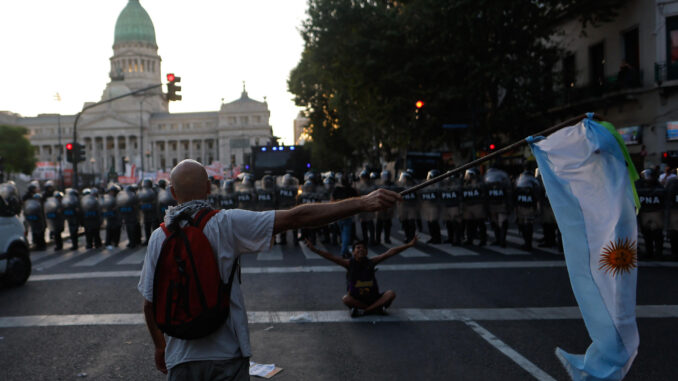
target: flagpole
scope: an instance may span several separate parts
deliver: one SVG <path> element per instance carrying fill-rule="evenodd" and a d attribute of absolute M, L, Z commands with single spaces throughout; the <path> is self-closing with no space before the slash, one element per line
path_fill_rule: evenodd
<path fill-rule="evenodd" d="M 505 153 L 513 150 L 528 143 L 526 139 L 522 139 L 509 145 L 483 157 L 470 162 L 424 182 L 404 190 L 400 192 L 400 195 L 411 193 L 428 186 L 439 182 L 455 174 L 476 166 L 482 163 L 490 160 Z M 563 128 L 578 122 L 588 117 L 586 113 L 582 115 L 572 118 L 532 135 L 533 136 L 547 136 Z M 601 115 L 594 114 L 593 117 L 602 121 Z"/>

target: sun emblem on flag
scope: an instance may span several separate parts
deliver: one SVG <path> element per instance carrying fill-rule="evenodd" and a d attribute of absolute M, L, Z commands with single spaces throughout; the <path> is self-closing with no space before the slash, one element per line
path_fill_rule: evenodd
<path fill-rule="evenodd" d="M 637 256 L 636 241 L 633 241 L 628 238 L 619 238 L 616 242 L 610 241 L 603 249 L 599 263 L 600 265 L 599 270 L 603 270 L 608 273 L 612 273 L 613 276 L 626 272 L 630 272 L 633 268 L 637 267 Z"/>

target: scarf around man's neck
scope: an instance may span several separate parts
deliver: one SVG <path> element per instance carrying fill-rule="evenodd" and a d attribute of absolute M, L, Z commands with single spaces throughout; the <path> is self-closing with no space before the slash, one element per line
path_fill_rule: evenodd
<path fill-rule="evenodd" d="M 171 225 L 180 221 L 179 216 L 185 216 L 191 218 L 193 214 L 202 209 L 207 208 L 211 210 L 212 208 L 209 203 L 204 200 L 193 200 L 174 206 L 170 206 L 167 210 L 164 219 L 165 226 L 169 229 L 175 227 Z"/>

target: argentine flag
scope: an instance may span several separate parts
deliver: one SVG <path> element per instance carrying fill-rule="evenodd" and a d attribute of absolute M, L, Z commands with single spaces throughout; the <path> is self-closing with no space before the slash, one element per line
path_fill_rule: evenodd
<path fill-rule="evenodd" d="M 584 355 L 570 354 L 557 347 L 556 353 L 573 380 L 621 380 L 627 373 L 637 353 L 639 338 L 635 316 L 637 272 L 636 264 L 637 228 L 633 185 L 625 159 L 624 150 L 610 130 L 589 117 L 575 125 L 561 129 L 544 139 L 528 138 L 541 173 L 546 191 L 562 235 L 566 263 L 573 291 L 592 342 Z"/>

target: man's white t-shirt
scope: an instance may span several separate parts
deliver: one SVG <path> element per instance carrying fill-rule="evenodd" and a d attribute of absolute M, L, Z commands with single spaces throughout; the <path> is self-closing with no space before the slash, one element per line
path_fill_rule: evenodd
<path fill-rule="evenodd" d="M 220 273 L 223 281 L 227 282 L 235 259 L 242 253 L 255 252 L 269 249 L 273 235 L 275 211 L 254 212 L 237 209 L 219 211 L 207 223 L 203 231 L 218 259 Z M 247 315 L 237 273 L 233 281 L 231 296 L 230 314 L 227 322 L 215 332 L 203 338 L 191 340 L 183 340 L 165 335 L 166 341 L 165 361 L 168 369 L 183 362 L 209 360 L 220 360 L 251 356 Z M 165 237 L 163 230 L 159 228 L 151 234 L 139 283 L 138 289 L 147 301 L 153 302 L 153 282 L 156 265 Z"/>

